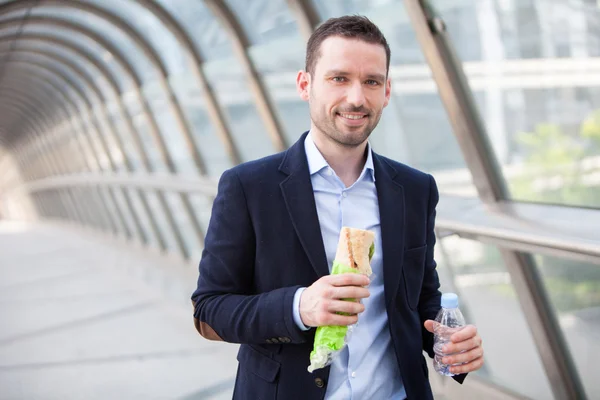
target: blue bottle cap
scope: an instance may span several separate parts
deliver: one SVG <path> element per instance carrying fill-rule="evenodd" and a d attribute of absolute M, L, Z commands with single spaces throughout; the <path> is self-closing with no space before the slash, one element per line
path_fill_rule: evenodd
<path fill-rule="evenodd" d="M 443 293 L 441 299 L 441 307 L 446 308 L 458 308 L 458 296 L 454 293 Z"/>

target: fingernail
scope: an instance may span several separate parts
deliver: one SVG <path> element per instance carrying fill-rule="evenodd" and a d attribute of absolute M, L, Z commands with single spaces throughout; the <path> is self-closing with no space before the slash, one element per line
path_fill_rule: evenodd
<path fill-rule="evenodd" d="M 442 350 L 444 353 L 448 352 L 449 349 L 448 346 L 444 346 L 443 345 Z"/>
<path fill-rule="evenodd" d="M 449 364 L 449 358 L 445 357 L 442 358 L 442 363 L 447 364 Z"/>

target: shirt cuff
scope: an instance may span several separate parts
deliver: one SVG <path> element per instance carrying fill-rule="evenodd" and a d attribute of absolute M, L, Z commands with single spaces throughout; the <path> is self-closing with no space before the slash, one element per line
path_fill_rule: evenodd
<path fill-rule="evenodd" d="M 300 330 L 306 331 L 310 329 L 310 327 L 306 327 L 303 323 L 301 319 L 300 312 L 300 299 L 303 292 L 303 291 L 307 288 L 303 287 L 298 289 L 297 290 L 294 296 L 293 303 L 293 317 L 294 321 Z"/>

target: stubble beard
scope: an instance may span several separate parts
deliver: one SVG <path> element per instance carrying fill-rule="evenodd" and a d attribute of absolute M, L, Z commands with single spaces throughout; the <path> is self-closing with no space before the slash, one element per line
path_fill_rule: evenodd
<path fill-rule="evenodd" d="M 326 114 L 323 118 L 318 112 L 314 114 L 311 108 L 311 119 L 316 128 L 319 130 L 332 141 L 344 147 L 351 148 L 356 148 L 365 142 L 370 136 L 372 132 L 378 124 L 382 114 L 382 109 L 377 113 L 373 121 L 368 121 L 367 124 L 363 127 L 360 135 L 352 134 L 345 134 L 336 127 L 337 112 L 330 116 Z M 373 117 L 373 114 L 369 112 L 369 119 Z M 350 112 L 350 110 L 344 110 L 341 112 Z"/>

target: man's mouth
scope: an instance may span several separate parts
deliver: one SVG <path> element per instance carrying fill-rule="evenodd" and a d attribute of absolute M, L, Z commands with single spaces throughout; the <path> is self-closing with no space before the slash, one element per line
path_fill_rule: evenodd
<path fill-rule="evenodd" d="M 367 117 L 367 114 L 363 114 L 345 113 L 337 113 L 344 118 L 345 118 L 353 120 L 359 120 Z"/>

